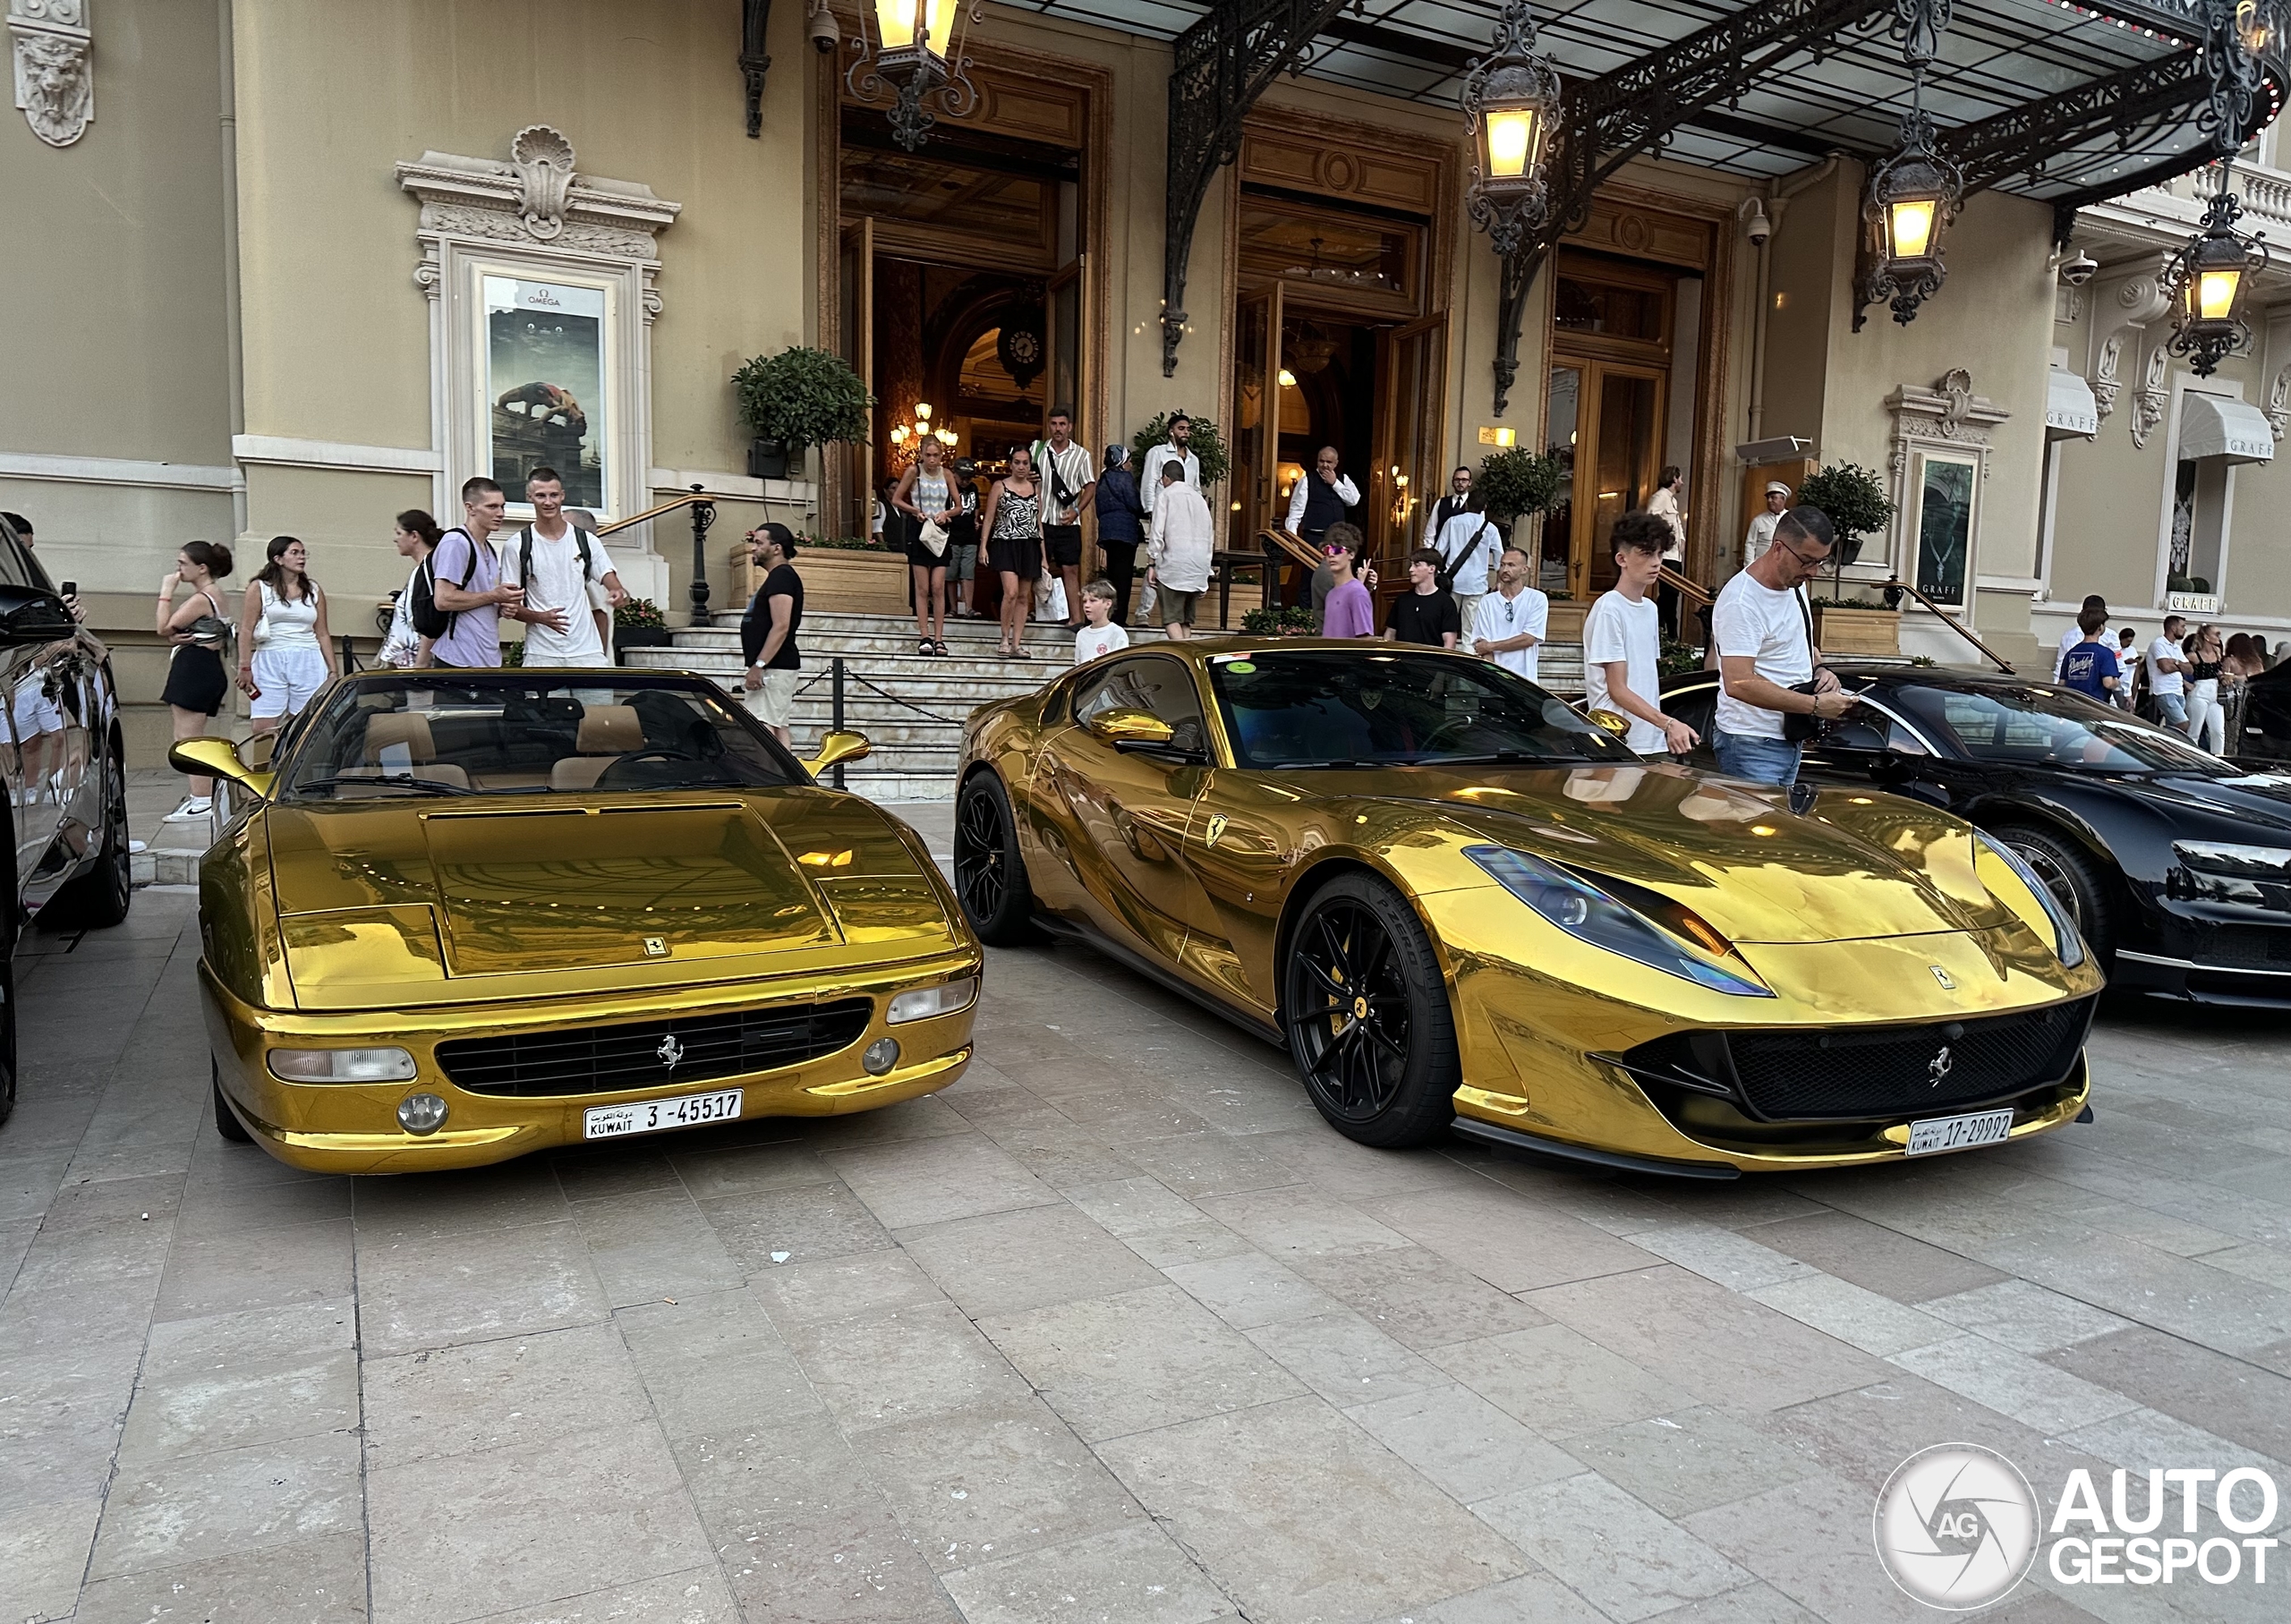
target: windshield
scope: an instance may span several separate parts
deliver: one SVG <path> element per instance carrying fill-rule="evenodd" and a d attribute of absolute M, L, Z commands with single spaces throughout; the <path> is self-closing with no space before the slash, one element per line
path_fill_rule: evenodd
<path fill-rule="evenodd" d="M 342 683 L 299 733 L 281 782 L 282 797 L 298 800 L 340 800 L 388 795 L 463 796 L 769 786 L 806 782 L 799 766 L 711 687 L 690 680 L 586 674 L 565 686 L 510 669 L 482 674 L 419 671 Z"/>
<path fill-rule="evenodd" d="M 1495 665 L 1434 654 L 1320 650 L 1215 657 L 1209 663 L 1212 683 L 1240 766 L 1270 769 L 1383 764 L 1631 761 L 1637 758 L 1560 700 Z"/>
<path fill-rule="evenodd" d="M 2173 734 L 2071 692 L 1999 684 L 1963 690 L 1904 685 L 1895 689 L 1892 699 L 1916 719 L 1978 761 L 2029 765 L 2038 764 L 2108 770 L 2220 770 L 2224 763 Z"/>

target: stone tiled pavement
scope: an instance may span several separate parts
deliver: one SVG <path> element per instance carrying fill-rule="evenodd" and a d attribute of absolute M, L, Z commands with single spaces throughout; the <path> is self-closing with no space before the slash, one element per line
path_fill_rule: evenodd
<path fill-rule="evenodd" d="M 941 1096 L 835 1124 L 756 1124 L 560 1154 L 463 1175 L 360 1182 L 299 1175 L 214 1135 L 194 991 L 192 897 L 153 889 L 121 931 L 26 943 L 25 1100 L 0 1144 L 0 1620 L 302 1621 L 958 1620 L 978 1624 L 1415 1620 L 1418 1624 L 1722 1624 L 1932 1617 L 1891 1587 L 1869 1552 L 1872 1492 L 1913 1450 L 1960 1438 L 2000 1448 L 2045 1489 L 2070 1465 L 2260 1464 L 2291 1482 L 2291 1045 L 2279 1021 L 2119 1010 L 2099 1034 L 2099 1121 L 2042 1143 L 1871 1173 L 1714 1187 L 1577 1176 L 1453 1150 L 1384 1155 L 1354 1148 L 1319 1124 L 1277 1055 L 1086 953 L 997 952 L 970 1075 Z M 2280 1619 L 2283 1590 L 2054 1592 L 2031 1582 L 1989 1618 Z"/>

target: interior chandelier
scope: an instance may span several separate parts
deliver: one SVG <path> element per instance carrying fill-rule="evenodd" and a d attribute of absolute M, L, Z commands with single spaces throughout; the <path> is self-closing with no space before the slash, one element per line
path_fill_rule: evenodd
<path fill-rule="evenodd" d="M 1913 69 L 1912 106 L 1902 119 L 1896 149 L 1871 172 L 1861 212 L 1870 233 L 1870 267 L 1861 294 L 1865 304 L 1888 304 L 1895 323 L 1908 325 L 1923 302 L 1938 293 L 1946 276 L 1942 242 L 1963 202 L 1961 168 L 1938 149 L 1933 120 L 1921 106 L 1926 70 L 1950 21 L 1952 0 L 1898 0 L 1893 31 L 1903 39 L 1904 59 Z"/>
<path fill-rule="evenodd" d="M 1545 171 L 1563 95 L 1562 83 L 1549 59 L 1537 49 L 1537 33 L 1529 0 L 1508 0 L 1499 16 L 1492 55 L 1471 63 L 1461 93 L 1474 151 L 1474 174 L 1466 198 L 1470 215 L 1501 256 L 1519 253 L 1529 231 L 1543 222 L 1549 206 Z"/>
<path fill-rule="evenodd" d="M 866 12 L 870 27 L 847 72 L 847 84 L 856 98 L 870 103 L 890 98 L 888 117 L 894 139 L 907 151 L 919 150 L 939 115 L 963 117 L 977 107 L 978 93 L 967 76 L 970 60 L 962 53 L 961 40 L 975 20 L 975 6 L 966 8 L 959 0 L 874 0 Z"/>
<path fill-rule="evenodd" d="M 895 424 L 888 433 L 896 455 L 908 452 L 918 454 L 925 438 L 935 438 L 950 452 L 958 443 L 959 435 L 942 427 L 933 428 L 932 421 L 934 408 L 928 403 L 916 403 L 913 424 Z"/>

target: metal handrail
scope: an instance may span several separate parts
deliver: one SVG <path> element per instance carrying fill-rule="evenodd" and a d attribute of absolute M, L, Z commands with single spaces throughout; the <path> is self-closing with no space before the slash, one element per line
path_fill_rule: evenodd
<path fill-rule="evenodd" d="M 1665 563 L 1662 565 L 1659 577 L 1661 581 L 1673 586 L 1682 597 L 1703 608 L 1713 607 L 1715 600 L 1712 594 Z"/>
<path fill-rule="evenodd" d="M 1997 654 L 1956 618 L 1917 588 L 1903 581 L 1896 575 L 1886 582 L 1884 591 L 1890 596 L 1896 591 L 1904 592 L 1919 600 L 1925 608 L 1970 642 L 2004 674 L 2016 675 L 2015 667 Z"/>
<path fill-rule="evenodd" d="M 675 510 L 702 503 L 712 503 L 713 498 L 696 493 L 680 496 L 632 516 L 599 525 L 593 533 L 600 537 L 608 536 Z"/>
<path fill-rule="evenodd" d="M 1260 530 L 1257 538 L 1261 548 L 1269 543 L 1286 552 L 1295 560 L 1309 568 L 1316 569 L 1323 561 L 1301 537 L 1283 528 L 1268 526 Z"/>

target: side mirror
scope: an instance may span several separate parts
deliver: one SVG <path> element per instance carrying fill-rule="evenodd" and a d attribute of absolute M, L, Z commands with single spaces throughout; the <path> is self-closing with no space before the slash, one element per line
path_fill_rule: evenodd
<path fill-rule="evenodd" d="M 1144 710 L 1115 709 L 1103 711 L 1092 717 L 1087 725 L 1094 737 L 1120 752 L 1163 751 L 1171 748 L 1173 734 L 1171 726 L 1162 718 Z"/>
<path fill-rule="evenodd" d="M 26 646 L 49 643 L 72 636 L 77 625 L 60 597 L 31 587 L 0 588 L 0 646 Z"/>
<path fill-rule="evenodd" d="M 818 754 L 803 764 L 815 779 L 840 762 L 862 759 L 870 754 L 872 744 L 865 735 L 850 730 L 827 733 L 822 738 Z"/>
<path fill-rule="evenodd" d="M 1587 718 L 1595 726 L 1609 735 L 1621 739 L 1629 734 L 1631 724 L 1627 718 L 1612 710 L 1597 708 L 1587 711 Z"/>
<path fill-rule="evenodd" d="M 171 746 L 167 759 L 171 768 L 188 775 L 217 777 L 260 797 L 268 798 L 276 775 L 267 769 L 268 748 L 264 751 L 265 767 L 257 768 L 248 765 L 228 738 L 200 736 L 179 741 Z"/>

